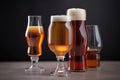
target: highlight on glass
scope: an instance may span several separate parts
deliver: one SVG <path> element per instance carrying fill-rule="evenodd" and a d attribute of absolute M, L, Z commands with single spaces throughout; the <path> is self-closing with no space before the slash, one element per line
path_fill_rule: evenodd
<path fill-rule="evenodd" d="M 37 72 L 41 73 L 44 72 L 44 68 L 43 68 L 38 65 L 39 57 L 40 56 L 42 55 L 42 47 L 44 36 L 44 30 L 42 25 L 41 16 L 37 16 L 31 15 L 32 16 L 28 16 L 28 22 L 25 34 L 26 41 L 28 46 L 28 50 L 27 51 L 29 57 L 30 55 L 31 63 L 30 67 L 26 68 L 25 71 L 30 72 Z"/>

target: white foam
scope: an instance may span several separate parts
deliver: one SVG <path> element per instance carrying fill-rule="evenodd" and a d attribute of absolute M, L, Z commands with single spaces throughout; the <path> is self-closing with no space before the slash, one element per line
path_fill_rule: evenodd
<path fill-rule="evenodd" d="M 51 22 L 62 21 L 71 21 L 71 17 L 67 15 L 52 15 L 51 18 Z"/>
<path fill-rule="evenodd" d="M 77 8 L 71 8 L 67 10 L 67 15 L 71 16 L 71 20 L 86 20 L 86 10 L 85 9 Z"/>

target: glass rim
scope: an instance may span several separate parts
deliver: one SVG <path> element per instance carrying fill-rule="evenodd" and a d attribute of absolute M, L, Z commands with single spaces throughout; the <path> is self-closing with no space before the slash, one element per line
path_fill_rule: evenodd
<path fill-rule="evenodd" d="M 87 27 L 97 27 L 95 26 L 99 27 L 98 26 L 97 24 L 91 24 L 89 25 L 89 24 L 85 26 Z"/>
<path fill-rule="evenodd" d="M 43 17 L 40 15 L 28 15 L 28 17 Z"/>

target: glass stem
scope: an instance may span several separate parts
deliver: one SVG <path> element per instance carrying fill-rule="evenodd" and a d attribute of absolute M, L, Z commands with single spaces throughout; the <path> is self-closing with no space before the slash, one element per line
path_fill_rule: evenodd
<path fill-rule="evenodd" d="M 58 61 L 57 66 L 57 72 L 60 73 L 64 73 L 65 72 L 64 59 L 66 57 L 62 56 L 57 56 L 57 63 Z"/>
<path fill-rule="evenodd" d="M 32 67 L 38 67 L 38 65 L 39 57 L 30 57 L 31 59 L 31 63 Z"/>
<path fill-rule="evenodd" d="M 57 56 L 57 67 L 54 73 L 55 76 L 62 77 L 68 77 L 68 73 L 66 69 L 65 70 L 64 60 L 65 56 Z"/>

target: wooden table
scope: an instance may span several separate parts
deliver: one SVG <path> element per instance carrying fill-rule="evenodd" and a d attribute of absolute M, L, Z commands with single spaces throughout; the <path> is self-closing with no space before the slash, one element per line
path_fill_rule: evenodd
<path fill-rule="evenodd" d="M 47 62 L 43 61 L 45 62 L 40 62 L 38 63 L 46 69 L 46 72 L 43 74 L 42 75 L 38 74 L 29 74 L 24 71 L 24 69 L 30 65 L 30 62 L 0 62 L 0 80 L 120 80 L 120 61 L 105 61 L 103 62 L 102 60 L 101 65 L 101 70 L 95 71 L 97 70 L 90 71 L 90 70 L 86 72 L 72 72 L 67 79 L 62 77 L 57 77 L 49 76 L 49 73 L 55 68 L 56 64 L 56 62 Z"/>

